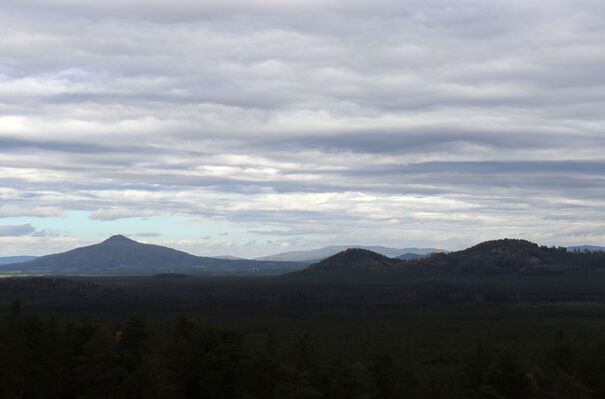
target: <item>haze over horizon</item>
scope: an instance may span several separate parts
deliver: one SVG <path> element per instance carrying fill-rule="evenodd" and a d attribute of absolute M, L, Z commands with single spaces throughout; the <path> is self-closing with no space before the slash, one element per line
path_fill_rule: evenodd
<path fill-rule="evenodd" d="M 0 256 L 49 254 L 96 243 L 114 234 L 125 234 L 138 241 L 168 246 L 198 255 L 231 255 L 252 258 L 285 251 L 344 244 L 461 249 L 491 238 L 520 238 L 546 245 L 605 245 L 605 123 L 605 3 L 597 1 L 436 1 L 320 2 L 227 1 L 205 4 L 190 0 L 161 1 L 9 0 L 0 5 L 0 210 Z"/>

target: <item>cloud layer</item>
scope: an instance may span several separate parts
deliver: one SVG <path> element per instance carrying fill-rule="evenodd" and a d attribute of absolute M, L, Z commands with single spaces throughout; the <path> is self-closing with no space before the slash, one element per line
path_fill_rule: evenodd
<path fill-rule="evenodd" d="M 24 225 L 8 225 L 0 226 L 0 237 L 18 237 L 26 235 L 35 232 L 35 228 L 29 224 Z"/>
<path fill-rule="evenodd" d="M 605 95 L 605 6 L 600 1 L 439 1 L 319 2 L 229 1 L 219 4 L 182 0 L 128 1 L 20 0 L 0 6 L 0 200 L 0 217 L 56 217 L 74 210 L 87 211 L 94 220 L 177 215 L 250 232 L 240 249 L 226 237 L 212 237 L 217 252 L 230 251 L 237 255 L 268 254 L 274 246 L 304 247 L 352 241 L 395 246 L 437 246 L 453 248 L 507 235 L 526 238 L 549 244 L 605 243 L 605 228 L 598 222 L 605 217 Z M 206 241 L 187 248 L 204 254 Z M 265 238 L 270 231 L 281 232 L 268 244 Z M 156 242 L 167 242 L 172 238 L 163 233 Z"/>

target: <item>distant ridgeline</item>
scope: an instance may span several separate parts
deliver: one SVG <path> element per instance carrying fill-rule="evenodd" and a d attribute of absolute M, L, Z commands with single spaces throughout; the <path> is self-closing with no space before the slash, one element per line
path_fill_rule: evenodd
<path fill-rule="evenodd" d="M 303 274 L 329 270 L 334 273 L 361 272 L 397 272 L 417 269 L 465 273 L 480 275 L 509 273 L 522 274 L 549 274 L 572 270 L 605 268 L 605 252 L 591 249 L 600 247 L 576 247 L 572 252 L 565 248 L 540 246 L 525 240 L 505 239 L 484 242 L 470 248 L 456 252 L 427 254 L 403 254 L 396 258 L 383 255 L 367 249 L 350 248 L 312 264 L 305 269 L 308 264 L 291 261 L 228 259 L 195 256 L 184 252 L 162 246 L 140 243 L 121 235 L 115 235 L 99 244 L 78 248 L 62 253 L 44 256 L 24 262 L 0 265 L 0 271 L 6 274 L 106 274 L 219 273 L 259 273 L 279 274 L 304 270 Z"/>
<path fill-rule="evenodd" d="M 150 274 L 172 272 L 190 273 L 201 272 L 226 272 L 233 273 L 257 271 L 268 272 L 284 272 L 303 269 L 306 265 L 296 262 L 258 261 L 239 259 L 223 259 L 195 256 L 185 252 L 161 246 L 140 243 L 121 235 L 115 235 L 99 244 L 78 248 L 62 253 L 44 256 L 25 262 L 0 265 L 0 270 L 6 273 L 53 274 L 81 274 L 85 273 L 96 274 Z"/>
<path fill-rule="evenodd" d="M 9 257 L 0 257 L 0 265 L 6 264 L 19 263 L 20 263 L 32 260 L 38 258 L 34 256 L 11 256 Z"/>
<path fill-rule="evenodd" d="M 304 273 L 323 271 L 341 271 L 394 272 L 418 268 L 484 275 L 489 274 L 515 273 L 522 274 L 550 274 L 573 270 L 605 268 L 605 252 L 581 250 L 569 251 L 565 248 L 540 246 L 529 241 L 513 239 L 502 239 L 482 243 L 464 250 L 448 253 L 439 253 L 420 259 L 403 260 L 384 256 L 364 249 L 349 249 L 307 267 Z"/>
<path fill-rule="evenodd" d="M 445 250 L 434 248 L 398 248 L 379 246 L 337 245 L 335 246 L 330 246 L 304 251 L 290 251 L 276 254 L 256 259 L 257 260 L 270 260 L 306 262 L 309 264 L 315 263 L 350 248 L 358 248 L 368 250 L 374 252 L 393 258 L 406 259 L 404 260 L 422 258 L 434 253 L 443 252 L 449 252 Z"/>

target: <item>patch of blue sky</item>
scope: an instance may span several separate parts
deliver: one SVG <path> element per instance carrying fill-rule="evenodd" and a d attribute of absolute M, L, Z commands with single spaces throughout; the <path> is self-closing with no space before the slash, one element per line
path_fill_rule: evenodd
<path fill-rule="evenodd" d="M 206 237 L 219 239 L 223 233 L 234 230 L 209 221 L 205 222 L 188 223 L 186 217 L 180 216 L 158 216 L 123 218 L 112 220 L 100 220 L 90 219 L 91 212 L 85 211 L 68 211 L 65 216 L 57 217 L 9 217 L 0 219 L 2 225 L 15 225 L 30 224 L 35 227 L 38 233 L 44 231 L 60 235 L 73 236 L 85 241 L 94 242 L 101 241 L 112 235 L 121 234 L 146 241 L 182 240 Z M 159 235 L 153 238 L 154 233 Z"/>

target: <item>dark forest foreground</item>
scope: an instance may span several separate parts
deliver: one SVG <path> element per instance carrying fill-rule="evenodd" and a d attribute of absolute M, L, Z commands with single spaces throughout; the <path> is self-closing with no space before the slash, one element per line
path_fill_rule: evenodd
<path fill-rule="evenodd" d="M 286 278 L 243 279 L 175 276 L 99 278 L 29 278 L 1 280 L 0 295 L 4 312 L 0 328 L 1 397 L 36 398 L 384 398 L 605 398 L 605 306 L 594 276 L 584 279 L 569 275 L 566 289 L 559 288 L 558 277 L 515 280 L 448 282 L 433 280 L 364 283 L 355 281 L 337 283 L 295 282 Z"/>

